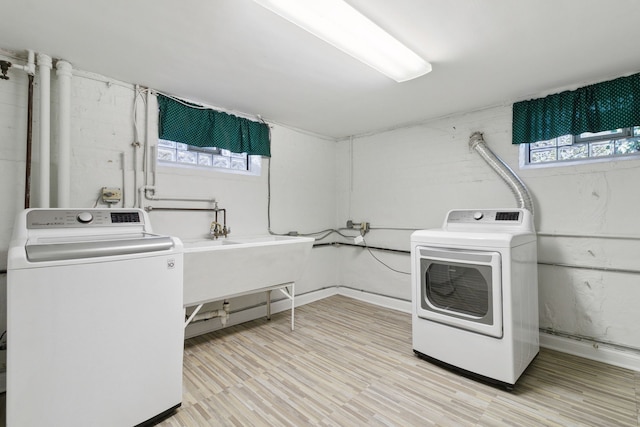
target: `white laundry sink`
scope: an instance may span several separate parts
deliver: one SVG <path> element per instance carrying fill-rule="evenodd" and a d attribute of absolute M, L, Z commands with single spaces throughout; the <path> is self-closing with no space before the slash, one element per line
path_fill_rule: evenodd
<path fill-rule="evenodd" d="M 198 251 L 196 249 L 202 248 L 206 251 L 212 248 L 223 246 L 238 244 L 238 242 L 232 241 L 225 239 L 218 240 L 208 240 L 186 241 L 183 242 L 184 247 L 187 248 L 193 249 L 193 253 Z"/>
<path fill-rule="evenodd" d="M 212 240 L 184 241 L 184 306 L 188 307 L 207 302 L 220 300 L 259 291 L 264 288 L 297 281 L 301 275 L 314 242 L 313 238 L 293 236 L 275 236 L 266 235 L 240 237 Z"/>

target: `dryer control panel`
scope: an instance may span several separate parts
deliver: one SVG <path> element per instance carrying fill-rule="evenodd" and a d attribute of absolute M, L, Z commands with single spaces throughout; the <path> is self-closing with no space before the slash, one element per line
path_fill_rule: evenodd
<path fill-rule="evenodd" d="M 516 208 L 517 209 L 488 209 L 466 210 L 452 210 L 448 212 L 442 229 L 448 230 L 493 231 L 500 231 L 535 232 L 532 215 L 528 210 Z"/>
<path fill-rule="evenodd" d="M 454 210 L 449 212 L 447 219 L 447 223 L 474 222 L 482 222 L 486 223 L 489 222 L 493 223 L 505 221 L 512 224 L 515 223 L 521 223 L 523 215 L 519 210 L 511 211 L 481 210 Z"/>

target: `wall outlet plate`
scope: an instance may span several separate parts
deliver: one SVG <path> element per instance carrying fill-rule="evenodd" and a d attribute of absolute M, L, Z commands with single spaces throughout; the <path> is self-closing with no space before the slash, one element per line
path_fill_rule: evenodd
<path fill-rule="evenodd" d="M 112 204 L 120 202 L 122 198 L 122 193 L 120 188 L 103 187 L 101 193 L 102 201 L 108 204 Z"/>

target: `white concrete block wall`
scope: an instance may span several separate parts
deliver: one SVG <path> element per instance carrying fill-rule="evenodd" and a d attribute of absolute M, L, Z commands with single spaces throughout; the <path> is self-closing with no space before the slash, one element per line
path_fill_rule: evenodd
<path fill-rule="evenodd" d="M 134 102 L 135 86 L 76 69 L 72 81 L 71 115 L 71 206 L 92 208 L 103 186 L 123 188 L 127 207 L 133 206 L 134 196 L 133 180 Z M 333 227 L 335 220 L 335 142 L 275 126 L 272 139 L 273 163 L 272 217 L 274 230 L 294 230 L 308 232 Z M 249 176 L 181 168 L 159 167 L 157 187 L 159 195 L 194 197 L 215 197 L 226 210 L 233 235 L 267 234 L 267 161 L 263 161 L 262 176 Z M 0 81 L 0 166 L 0 184 L 4 198 L 0 211 L 0 249 L 2 269 L 6 269 L 6 255 L 16 213 L 23 208 L 26 128 L 27 77 L 22 72 L 10 72 L 11 81 Z M 209 212 L 150 212 L 154 231 L 184 238 L 203 237 L 207 235 L 213 214 Z M 330 249 L 312 252 L 307 272 L 297 285 L 297 294 L 337 285 L 337 277 L 333 266 L 336 253 Z M 52 207 L 56 204 L 57 129 L 55 124 L 57 95 L 55 73 L 52 73 L 52 171 L 51 195 Z M 38 123 L 37 118 L 38 100 L 36 87 L 32 189 L 32 199 L 37 201 Z M 1 275 L 0 283 L 0 332 L 6 328 L 6 275 Z M 234 310 L 264 302 L 265 296 L 259 294 L 232 301 Z M 138 99 L 138 120 L 139 142 L 145 142 L 145 103 Z M 150 128 L 153 145 L 157 138 L 157 116 L 152 115 Z M 143 153 L 139 151 L 137 170 L 141 170 Z M 157 111 L 157 102 L 151 97 L 152 111 Z M 201 208 L 207 204 L 192 203 L 187 205 Z M 141 186 L 143 174 L 139 172 Z M 123 174 L 127 182 L 123 186 Z"/>
<path fill-rule="evenodd" d="M 477 154 L 468 150 L 468 137 L 474 131 L 483 131 L 488 145 L 516 171 L 531 189 L 536 207 L 536 227 L 542 233 L 640 235 L 636 219 L 640 201 L 636 194 L 638 160 L 542 169 L 518 170 L 518 147 L 511 145 L 511 105 L 426 122 L 422 124 L 336 143 L 278 126 L 273 129 L 272 195 L 272 229 L 278 232 L 298 231 L 302 233 L 343 226 L 348 219 L 370 222 L 373 227 L 439 228 L 449 208 L 488 208 L 516 206 L 510 191 Z M 105 83 L 101 77 L 79 72 L 72 80 L 72 206 L 92 207 L 102 186 L 121 187 L 124 168 L 126 205 L 133 204 L 133 86 L 123 82 Z M 545 266 L 539 266 L 541 326 L 633 347 L 640 347 L 635 327 L 640 321 L 638 275 Z M 233 235 L 266 233 L 267 222 L 266 161 L 260 177 L 191 171 L 185 169 L 159 168 L 157 187 L 160 195 L 214 196 L 227 211 Z M 24 181 L 24 142 L 26 138 L 26 75 L 10 71 L 11 80 L 0 82 L 0 184 L 4 198 L 0 211 L 0 262 L 6 269 L 6 254 L 15 213 L 22 208 Z M 410 276 L 388 270 L 360 248 L 325 248 L 312 250 L 311 260 L 297 288 L 299 294 L 338 284 L 404 300 L 410 300 Z M 615 268 L 637 268 L 638 241 L 541 237 L 539 241 L 539 260 Z M 155 231 L 192 239 L 207 234 L 211 213 L 151 212 Z M 408 250 L 410 231 L 375 230 L 366 236 L 369 245 Z M 375 253 L 380 259 L 399 271 L 409 272 L 409 256 L 401 254 Z M 36 88 L 34 135 L 33 198 L 37 197 L 38 98 Z M 56 158 L 55 105 L 55 79 L 53 75 L 53 107 L 52 156 Z M 252 296 L 237 302 L 236 307 L 261 303 L 264 296 Z M 0 328 L 4 329 L 6 302 L 0 297 Z M 139 116 L 140 142 L 144 141 L 144 115 Z M 157 122 L 151 121 L 152 141 L 157 131 Z M 0 293 L 4 295 L 5 278 L 0 276 Z M 55 163 L 51 182 L 55 189 Z M 137 111 L 145 111 L 141 101 Z"/>
<path fill-rule="evenodd" d="M 71 99 L 71 207 L 89 207 L 94 205 L 102 187 L 122 187 L 123 166 L 127 172 L 127 179 L 132 175 L 133 164 L 123 165 L 121 153 L 125 153 L 129 160 L 133 158 L 132 143 L 134 139 L 133 111 L 134 93 L 133 86 L 118 82 L 112 83 L 103 77 L 87 78 L 75 74 L 72 80 Z M 128 206 L 132 206 L 132 197 L 133 187 L 125 188 L 125 196 L 131 201 Z M 139 119 L 140 127 L 144 131 L 144 114 Z M 51 199 L 54 203 L 57 199 L 54 188 Z M 56 155 L 53 160 L 58 160 Z"/>
<path fill-rule="evenodd" d="M 482 131 L 489 147 L 517 172 L 530 189 L 535 202 L 537 231 L 541 233 L 640 236 L 640 226 L 634 216 L 640 211 L 640 199 L 637 194 L 639 159 L 539 169 L 519 169 L 519 147 L 511 144 L 511 105 L 430 121 L 423 124 L 346 141 L 339 147 L 339 173 L 340 178 L 338 220 L 342 225 L 347 218 L 369 221 L 372 226 L 431 228 L 440 227 L 447 211 L 454 208 L 487 208 L 516 207 L 516 201 L 508 188 L 479 156 L 468 149 L 468 138 L 473 131 Z M 638 275 L 540 265 L 539 270 L 540 306 L 541 327 L 640 349 L 640 336 L 633 330 L 640 321 L 640 280 Z M 540 237 L 538 259 L 543 262 L 625 269 L 638 269 L 637 260 L 640 256 L 640 240 L 631 240 Z M 387 270 L 363 250 L 349 248 L 340 259 L 343 285 L 410 301 L 410 277 Z M 373 231 L 366 237 L 370 245 L 409 250 L 409 232 Z M 409 271 L 409 257 L 405 255 L 375 253 L 399 270 Z M 351 150 L 354 154 L 352 162 L 348 156 Z"/>

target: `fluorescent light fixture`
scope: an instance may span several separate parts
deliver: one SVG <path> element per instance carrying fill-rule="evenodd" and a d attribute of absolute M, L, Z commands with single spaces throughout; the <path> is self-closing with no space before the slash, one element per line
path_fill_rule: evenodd
<path fill-rule="evenodd" d="M 343 0 L 253 0 L 257 3 L 295 24 L 396 81 L 403 82 L 422 76 L 432 70 L 431 65 L 359 12 Z"/>

